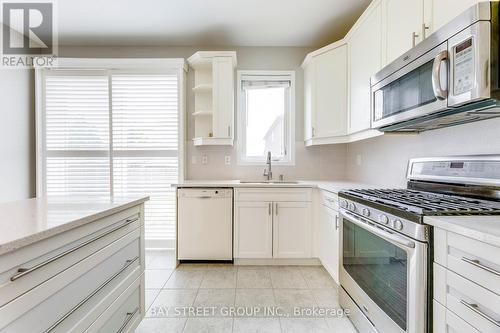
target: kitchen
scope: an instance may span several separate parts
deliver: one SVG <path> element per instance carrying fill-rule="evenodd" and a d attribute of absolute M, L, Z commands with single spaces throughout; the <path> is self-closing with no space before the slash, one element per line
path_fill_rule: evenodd
<path fill-rule="evenodd" d="M 143 19 L 130 6 L 114 16 L 115 6 L 71 1 L 29 9 L 45 15 L 47 7 L 54 11 L 57 47 L 30 24 L 30 46 L 40 51 L 14 57 L 48 60 L 43 44 L 50 45 L 55 64 L 3 69 L 1 77 L 3 109 L 0 209 L 5 217 L 0 238 L 0 332 L 500 332 L 500 201 L 498 42 L 498 2 L 427 0 L 320 1 L 313 6 L 301 0 L 287 6 L 264 2 L 266 13 L 255 10 L 260 6 L 216 1 L 210 6 L 200 0 L 153 2 L 140 9 Z M 22 45 L 19 30 L 9 29 L 16 17 L 13 13 L 2 25 L 9 47 Z M 101 8 L 92 25 L 85 21 L 88 8 Z M 13 2 L 3 1 L 2 10 L 25 10 Z"/>

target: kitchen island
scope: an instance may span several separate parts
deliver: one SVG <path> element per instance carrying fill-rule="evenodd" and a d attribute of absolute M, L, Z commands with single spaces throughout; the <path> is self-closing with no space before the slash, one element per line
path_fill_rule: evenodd
<path fill-rule="evenodd" d="M 2 232 L 0 236 L 0 332 L 108 332 L 112 331 L 133 332 L 144 315 L 144 203 L 149 197 L 47 197 L 0 204 L 0 211 L 4 217 L 0 222 Z"/>

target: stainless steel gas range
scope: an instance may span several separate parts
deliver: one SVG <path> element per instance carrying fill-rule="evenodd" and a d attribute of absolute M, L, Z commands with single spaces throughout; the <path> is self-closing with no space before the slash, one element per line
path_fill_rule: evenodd
<path fill-rule="evenodd" d="M 419 333 L 432 331 L 431 309 L 432 289 L 432 228 L 424 223 L 424 217 L 434 215 L 500 215 L 500 155 L 410 159 L 407 176 L 408 182 L 407 189 L 377 189 L 340 191 L 339 196 L 341 219 L 341 236 L 340 301 L 343 308 L 350 310 L 350 318 L 360 332 L 398 333 L 402 332 Z"/>

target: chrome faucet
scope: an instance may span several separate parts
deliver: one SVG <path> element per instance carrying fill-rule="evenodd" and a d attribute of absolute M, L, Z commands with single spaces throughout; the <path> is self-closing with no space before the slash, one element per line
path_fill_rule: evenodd
<path fill-rule="evenodd" d="M 264 170 L 263 176 L 267 177 L 267 181 L 272 180 L 272 171 L 271 152 L 269 151 L 268 150 L 267 155 L 266 167 Z"/>

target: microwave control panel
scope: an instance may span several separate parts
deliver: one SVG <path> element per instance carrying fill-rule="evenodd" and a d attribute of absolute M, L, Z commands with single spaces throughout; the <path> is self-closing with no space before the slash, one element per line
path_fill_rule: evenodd
<path fill-rule="evenodd" d="M 474 54 L 473 41 L 472 37 L 468 39 L 455 46 L 453 51 L 454 53 L 454 80 L 453 84 L 454 90 L 454 94 L 458 95 L 468 91 L 472 90 L 474 86 Z"/>

